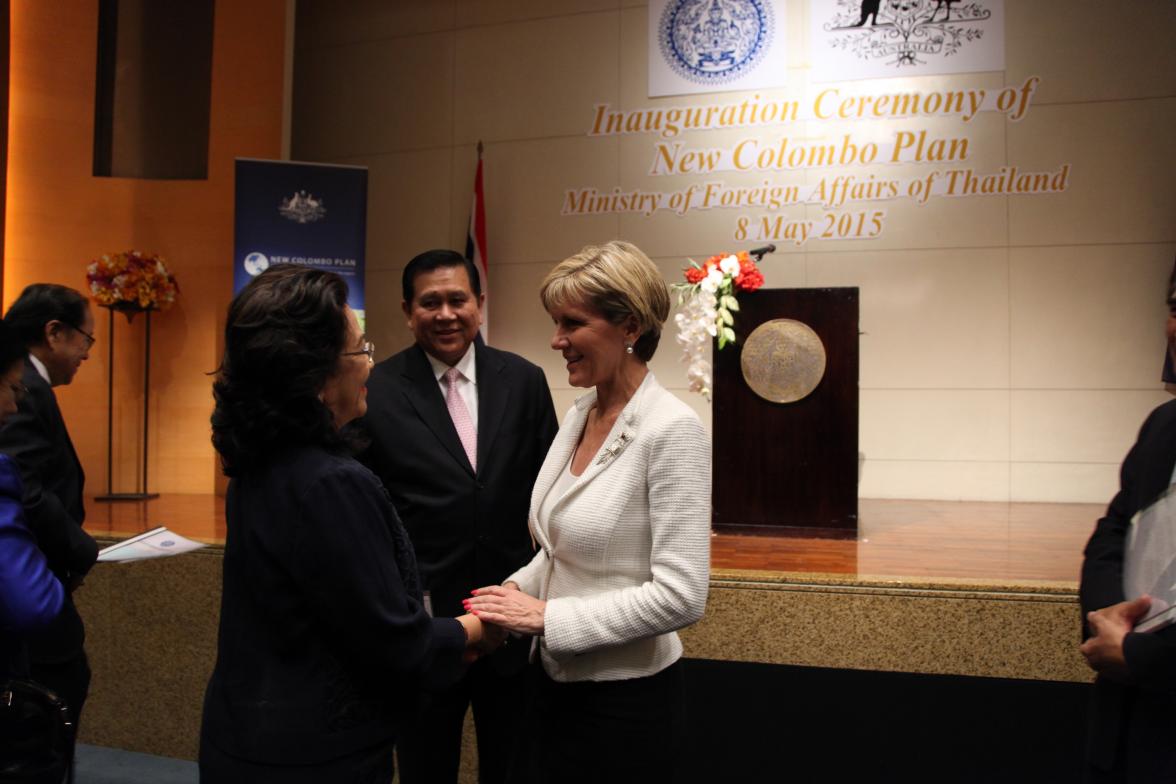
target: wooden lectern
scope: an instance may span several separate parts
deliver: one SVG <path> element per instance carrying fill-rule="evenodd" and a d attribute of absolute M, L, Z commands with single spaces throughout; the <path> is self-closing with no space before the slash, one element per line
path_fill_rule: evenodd
<path fill-rule="evenodd" d="M 855 288 L 764 289 L 739 296 L 740 310 L 736 315 L 736 344 L 714 352 L 713 415 L 713 526 L 721 532 L 853 539 L 857 533 L 859 321 L 859 290 Z M 758 396 L 745 382 L 741 368 L 741 352 L 746 339 L 760 324 L 775 319 L 793 319 L 809 326 L 823 342 L 826 358 L 825 375 L 809 396 L 791 403 L 773 403 Z"/>

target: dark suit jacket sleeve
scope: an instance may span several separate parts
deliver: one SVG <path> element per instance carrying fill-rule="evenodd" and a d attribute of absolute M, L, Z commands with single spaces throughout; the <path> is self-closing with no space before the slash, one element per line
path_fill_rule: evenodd
<path fill-rule="evenodd" d="M 1121 467 L 1120 489 L 1109 506 L 1106 514 L 1099 522 L 1085 549 L 1080 588 L 1082 615 L 1124 601 L 1123 575 L 1126 541 L 1132 517 L 1161 490 L 1168 477 L 1162 475 L 1157 486 L 1141 486 L 1146 466 L 1161 459 L 1176 446 L 1160 443 L 1164 429 L 1175 413 L 1170 405 L 1156 409 L 1143 424 L 1138 438 Z M 1154 632 L 1129 634 L 1124 641 L 1124 652 L 1133 683 L 1148 690 L 1176 691 L 1176 626 Z M 1083 638 L 1089 637 L 1089 630 L 1083 622 Z"/>
<path fill-rule="evenodd" d="M 533 483 L 540 470 L 559 428 L 559 423 L 550 390 L 543 371 L 536 366 L 530 379 L 531 391 L 528 397 L 538 406 L 534 419 L 536 426 L 534 434 L 535 441 L 534 460 L 527 478 L 529 482 Z"/>
<path fill-rule="evenodd" d="M 1137 511 L 1152 500 L 1166 485 L 1167 476 L 1159 478 L 1159 484 L 1151 488 L 1140 486 L 1146 484 L 1145 469 L 1165 457 L 1156 447 L 1155 436 L 1176 413 L 1176 409 L 1170 403 L 1153 411 L 1142 425 L 1138 438 L 1123 462 L 1120 473 L 1120 489 L 1111 502 L 1104 517 L 1098 521 L 1096 528 L 1086 546 L 1081 574 L 1080 599 L 1083 614 L 1125 601 L 1122 585 L 1124 553 L 1131 519 Z M 1162 445 L 1164 449 L 1171 450 L 1170 446 Z"/>
<path fill-rule="evenodd" d="M 30 386 L 29 396 L 19 404 L 18 411 L 6 420 L 0 432 L 0 451 L 12 457 L 18 465 L 24 487 L 24 503 L 26 519 L 51 567 L 60 577 L 83 577 L 95 563 L 98 552 L 97 543 L 68 512 L 60 499 L 44 487 L 44 473 L 55 457 L 67 445 L 53 442 L 42 414 L 54 403 L 43 397 L 49 388 Z"/>
<path fill-rule="evenodd" d="M 1080 600 L 1083 614 L 1121 602 L 1125 600 L 1122 584 L 1123 558 L 1129 524 L 1134 511 L 1131 510 L 1133 493 L 1134 468 L 1139 459 L 1138 443 L 1127 456 L 1121 469 L 1121 488 L 1112 501 L 1104 517 L 1099 520 L 1095 529 L 1085 548 L 1081 575 Z M 1083 639 L 1090 634 L 1084 625 Z"/>
<path fill-rule="evenodd" d="M 50 571 L 44 556 L 38 548 L 32 534 L 23 523 L 19 477 L 14 462 L 0 456 L 0 632 L 19 633 L 35 630 L 48 624 L 60 612 L 64 598 L 64 592 L 60 582 Z"/>
<path fill-rule="evenodd" d="M 400 526 L 393 508 L 374 476 L 357 465 L 348 469 L 331 468 L 308 486 L 300 503 L 304 520 L 297 527 L 294 567 L 298 584 L 306 586 L 308 604 L 334 642 L 378 682 L 382 680 L 389 689 L 406 679 L 424 677 L 428 685 L 440 685 L 456 679 L 461 673 L 466 634 L 456 619 L 430 619 L 419 601 L 405 589 L 405 580 L 392 553 L 394 536 L 391 526 Z"/>
<path fill-rule="evenodd" d="M 1145 689 L 1176 694 L 1176 629 L 1169 627 L 1152 633 L 1130 633 L 1124 640 L 1124 654 L 1132 680 L 1137 685 Z"/>

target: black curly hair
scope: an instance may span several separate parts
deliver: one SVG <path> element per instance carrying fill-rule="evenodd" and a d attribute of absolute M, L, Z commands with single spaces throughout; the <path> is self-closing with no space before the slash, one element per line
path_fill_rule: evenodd
<path fill-rule="evenodd" d="M 17 363 L 23 364 L 24 359 L 27 355 L 26 347 L 18 337 L 14 329 L 3 320 L 0 320 L 0 372 L 6 371 Z"/>
<path fill-rule="evenodd" d="M 224 474 L 237 477 L 264 465 L 285 448 L 315 444 L 333 451 L 346 451 L 349 442 L 337 430 L 331 412 L 317 396 L 338 362 L 347 335 L 348 323 L 345 312 L 348 294 L 347 283 L 335 273 L 291 265 L 275 265 L 256 277 L 232 300 L 227 317 L 224 354 L 213 385 L 215 407 L 211 417 L 212 441 L 220 457 Z"/>

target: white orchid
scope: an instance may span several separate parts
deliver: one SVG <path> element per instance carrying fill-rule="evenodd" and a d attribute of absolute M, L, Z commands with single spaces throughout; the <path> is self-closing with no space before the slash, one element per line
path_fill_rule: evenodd
<path fill-rule="evenodd" d="M 708 273 L 699 284 L 702 291 L 713 295 L 722 285 L 725 279 L 725 275 L 717 268 L 711 268 Z"/>
<path fill-rule="evenodd" d="M 736 342 L 735 315 L 740 309 L 736 294 L 741 291 L 746 292 L 756 291 L 763 283 L 763 276 L 746 251 L 737 254 L 715 255 L 700 264 L 692 260 L 684 272 L 686 282 L 674 284 L 673 289 L 677 292 L 680 311 L 674 318 L 679 330 L 677 339 L 684 349 L 683 360 L 688 366 L 687 373 L 691 390 L 702 393 L 709 401 L 712 389 L 711 365 L 706 354 L 709 344 L 716 339 L 718 350 Z"/>
<path fill-rule="evenodd" d="M 682 361 L 687 365 L 687 375 L 691 391 L 700 393 L 709 400 L 712 386 L 711 366 L 707 356 L 707 351 L 717 331 L 715 306 L 716 302 L 714 295 L 699 291 L 696 295 L 685 301 L 681 310 L 675 317 L 675 322 L 678 328 L 677 342 L 683 347 Z"/>
<path fill-rule="evenodd" d="M 733 255 L 728 255 L 719 262 L 719 270 L 725 275 L 734 277 L 740 273 L 740 266 L 738 258 Z"/>

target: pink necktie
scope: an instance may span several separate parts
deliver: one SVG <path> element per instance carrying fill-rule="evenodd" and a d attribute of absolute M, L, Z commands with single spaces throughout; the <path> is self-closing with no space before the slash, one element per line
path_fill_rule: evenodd
<path fill-rule="evenodd" d="M 476 431 L 468 410 L 457 388 L 457 382 L 461 375 L 457 368 L 451 367 L 445 373 L 443 377 L 447 387 L 446 398 L 446 404 L 455 427 L 471 465 L 476 472 L 476 446 L 477 440 Z"/>

